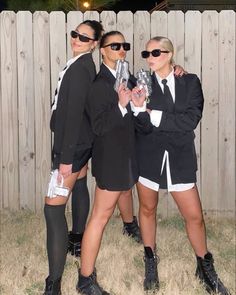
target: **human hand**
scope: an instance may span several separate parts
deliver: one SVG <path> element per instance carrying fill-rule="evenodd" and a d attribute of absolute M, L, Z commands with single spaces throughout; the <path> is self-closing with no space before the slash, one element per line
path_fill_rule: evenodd
<path fill-rule="evenodd" d="M 119 104 L 124 108 L 125 108 L 131 99 L 131 92 L 130 90 L 126 88 L 124 83 L 122 83 L 121 85 L 120 83 L 118 90 Z"/>
<path fill-rule="evenodd" d="M 131 95 L 131 99 L 135 107 L 142 107 L 146 98 L 146 92 L 145 88 L 134 87 L 132 90 Z"/>
<path fill-rule="evenodd" d="M 72 174 L 72 164 L 60 164 L 59 167 L 59 173 L 58 178 L 60 178 L 61 175 L 64 179 L 66 178 Z M 61 179 L 57 179 L 59 180 L 57 181 L 61 181 Z"/>
<path fill-rule="evenodd" d="M 188 73 L 189 72 L 185 71 L 183 67 L 179 65 L 175 65 L 174 68 L 174 75 L 177 76 L 181 77 L 182 76 Z"/>

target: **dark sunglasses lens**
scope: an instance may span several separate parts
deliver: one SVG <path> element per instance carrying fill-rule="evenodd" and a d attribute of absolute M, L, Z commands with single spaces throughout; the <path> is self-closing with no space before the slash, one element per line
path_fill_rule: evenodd
<path fill-rule="evenodd" d="M 71 33 L 70 34 L 72 38 L 77 38 L 79 34 L 75 31 L 71 31 Z"/>
<path fill-rule="evenodd" d="M 130 49 L 130 43 L 123 43 L 123 48 L 125 51 L 129 51 Z"/>
<path fill-rule="evenodd" d="M 142 58 L 148 58 L 150 54 L 150 52 L 146 51 L 142 51 L 141 54 Z"/>
<path fill-rule="evenodd" d="M 90 40 L 91 39 L 83 35 L 79 34 L 78 33 L 79 39 L 81 42 L 89 42 Z"/>
<path fill-rule="evenodd" d="M 113 43 L 109 46 L 111 46 L 111 49 L 116 51 L 120 50 L 121 46 L 121 44 L 119 43 Z"/>
<path fill-rule="evenodd" d="M 154 49 L 151 53 L 153 57 L 157 57 L 161 55 L 161 53 L 160 49 Z"/>

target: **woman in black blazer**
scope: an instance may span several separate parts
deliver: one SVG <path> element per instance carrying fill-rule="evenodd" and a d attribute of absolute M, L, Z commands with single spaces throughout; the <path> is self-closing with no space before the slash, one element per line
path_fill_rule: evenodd
<path fill-rule="evenodd" d="M 45 295 L 52 295 L 61 294 L 61 278 L 64 268 L 68 244 L 68 233 L 67 224 L 65 216 L 65 207 L 70 193 L 81 171 L 91 156 L 91 151 L 93 136 L 85 105 L 86 105 L 87 95 L 96 74 L 95 69 L 95 65 L 92 58 L 92 52 L 101 36 L 102 28 L 100 22 L 88 20 L 80 24 L 75 30 L 71 32 L 71 45 L 74 57 L 68 61 L 66 66 L 60 74 L 54 102 L 52 108 L 53 111 L 50 126 L 54 134 L 54 143 L 52 152 L 53 158 L 53 169 L 58 169 L 58 181 L 64 180 L 63 186 L 66 190 L 59 190 L 55 193 L 49 192 L 45 199 L 45 205 L 44 210 L 47 229 L 47 247 L 49 266 L 49 275 L 46 280 Z"/>
<path fill-rule="evenodd" d="M 197 161 L 194 143 L 194 130 L 197 126 L 202 116 L 203 104 L 203 97 L 201 85 L 197 76 L 193 74 L 188 74 L 181 77 L 175 77 L 173 73 L 173 46 L 170 40 L 164 37 L 154 37 L 147 43 L 146 50 L 142 52 L 142 57 L 146 59 L 149 66 L 152 71 L 152 93 L 148 101 L 143 103 L 144 97 L 132 96 L 132 103 L 136 124 L 137 132 L 136 141 L 139 169 L 139 181 L 137 185 L 140 205 L 139 218 L 142 237 L 144 245 L 145 275 L 144 290 L 159 289 L 157 266 L 159 259 L 155 252 L 156 248 L 156 210 L 158 202 L 158 188 L 168 189 L 175 201 L 185 221 L 187 234 L 197 258 L 196 276 L 203 282 L 208 292 L 218 292 L 225 295 L 230 294 L 218 277 L 214 269 L 212 254 L 207 250 L 206 235 L 200 199 L 196 184 Z"/>
<path fill-rule="evenodd" d="M 81 269 L 79 273 L 79 281 L 76 289 L 83 294 L 93 295 L 109 294 L 103 291 L 96 281 L 95 263 L 105 227 L 114 210 L 118 200 L 122 194 L 130 190 L 137 181 L 138 177 L 137 166 L 135 156 L 135 138 L 133 117 L 129 103 L 131 94 L 130 90 L 121 85 L 117 93 L 114 89 L 116 73 L 115 69 L 117 60 L 124 59 L 126 55 L 126 51 L 130 49 L 130 44 L 125 41 L 124 37 L 120 32 L 114 31 L 103 35 L 100 42 L 100 50 L 103 57 L 103 63 L 97 76 L 91 88 L 89 99 L 89 109 L 92 127 L 95 136 L 92 154 L 92 173 L 95 177 L 97 183 L 93 208 L 91 216 L 88 223 L 83 237 L 81 259 Z M 131 78 L 128 84 L 128 88 L 134 88 L 136 81 Z"/>

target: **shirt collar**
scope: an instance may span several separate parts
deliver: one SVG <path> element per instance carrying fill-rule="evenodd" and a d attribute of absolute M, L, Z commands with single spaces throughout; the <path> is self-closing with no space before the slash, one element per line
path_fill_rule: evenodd
<path fill-rule="evenodd" d="M 103 63 L 110 71 L 115 78 L 116 78 L 116 70 L 115 70 L 111 68 L 103 62 Z"/>
<path fill-rule="evenodd" d="M 171 82 L 172 80 L 173 82 L 174 76 L 174 68 L 172 68 L 172 70 L 169 74 L 165 79 L 167 80 L 167 84 Z M 161 78 L 156 72 L 155 75 L 159 84 L 161 84 L 161 81 L 165 78 Z"/>
<path fill-rule="evenodd" d="M 67 62 L 67 66 L 69 66 L 73 63 L 79 58 L 84 55 L 90 53 L 90 51 L 86 52 L 76 55 L 78 56 L 73 57 Z"/>

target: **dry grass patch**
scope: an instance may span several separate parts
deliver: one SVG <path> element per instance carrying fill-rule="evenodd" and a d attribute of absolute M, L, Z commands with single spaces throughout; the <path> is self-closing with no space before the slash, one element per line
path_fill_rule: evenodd
<path fill-rule="evenodd" d="M 44 281 L 48 271 L 45 243 L 45 222 L 42 214 L 35 214 L 24 211 L 15 213 L 7 211 L 1 211 L 1 241 L 0 256 L 1 260 L 0 273 L 0 295 L 34 295 L 43 293 Z M 144 267 L 142 246 L 137 244 L 127 237 L 122 235 L 122 224 L 120 218 L 113 217 L 106 229 L 97 263 L 97 270 L 99 281 L 105 289 L 116 295 L 143 295 L 142 286 Z M 194 277 L 195 267 L 195 257 L 187 240 L 182 219 L 178 215 L 167 219 L 158 218 L 158 231 L 157 236 L 158 254 L 161 260 L 158 268 L 161 286 L 158 294 L 173 295 L 194 295 L 207 294 Z M 236 294 L 235 283 L 235 229 L 233 220 L 223 219 L 207 219 L 208 246 L 214 255 L 216 268 L 221 278 L 230 289 L 232 294 Z M 63 295 L 76 295 L 75 287 L 77 280 L 77 266 L 78 262 L 75 258 L 68 256 L 62 283 Z M 68 213 L 68 220 L 70 223 L 71 217 Z"/>

